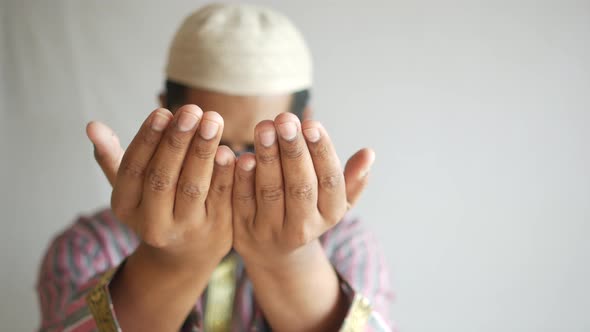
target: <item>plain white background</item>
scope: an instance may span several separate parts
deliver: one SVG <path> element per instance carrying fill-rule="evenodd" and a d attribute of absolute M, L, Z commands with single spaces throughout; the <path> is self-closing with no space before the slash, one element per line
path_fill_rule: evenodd
<path fill-rule="evenodd" d="M 370 186 L 356 210 L 378 235 L 392 269 L 397 298 L 394 315 L 402 331 L 590 331 L 590 275 L 590 93 L 590 1 L 314 1 L 265 2 L 289 15 L 308 38 L 316 64 L 314 106 L 318 117 L 329 130 L 343 159 L 362 146 L 372 146 L 378 152 Z M 98 118 L 112 125 L 126 145 L 145 116 L 156 106 L 156 96 L 162 87 L 164 63 L 170 38 L 183 17 L 200 5 L 202 1 L 31 1 L 3 0 L 0 5 L 0 185 L 2 224 L 0 235 L 0 331 L 27 331 L 37 328 L 39 317 L 34 288 L 38 264 L 50 238 L 80 215 L 108 204 L 110 189 L 92 158 L 92 149 L 83 132 L 87 121 Z"/>

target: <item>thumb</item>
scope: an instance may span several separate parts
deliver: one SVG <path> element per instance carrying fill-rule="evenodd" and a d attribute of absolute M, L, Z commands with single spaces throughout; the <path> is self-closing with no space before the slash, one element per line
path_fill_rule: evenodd
<path fill-rule="evenodd" d="M 348 206 L 350 208 L 355 204 L 363 190 L 366 186 L 368 182 L 368 175 L 370 168 L 374 162 L 375 158 L 375 152 L 371 149 L 365 148 L 358 151 L 352 156 L 350 157 L 345 166 L 344 173 Z"/>
<path fill-rule="evenodd" d="M 86 127 L 86 132 L 88 137 L 94 146 L 94 155 L 97 162 L 111 185 L 113 187 L 117 173 L 124 151 L 120 145 L 119 139 L 111 128 L 100 122 L 96 121 L 90 121 Z"/>

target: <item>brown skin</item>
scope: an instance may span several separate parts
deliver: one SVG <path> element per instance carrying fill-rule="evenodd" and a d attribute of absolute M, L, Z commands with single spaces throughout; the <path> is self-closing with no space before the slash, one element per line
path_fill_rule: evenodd
<path fill-rule="evenodd" d="M 363 190 L 374 155 L 370 149 L 361 150 L 351 157 L 343 171 L 328 134 L 318 122 L 307 120 L 302 123 L 292 114 L 287 113 L 291 99 L 289 95 L 267 96 L 233 96 L 190 88 L 186 102 L 196 104 L 208 112 L 202 113 L 198 107 L 187 105 L 177 110 L 165 132 L 155 131 L 148 125 L 154 116 L 173 117 L 167 110 L 160 109 L 150 116 L 125 153 L 109 127 L 97 122 L 89 123 L 87 134 L 96 147 L 95 157 L 113 186 L 112 206 L 116 216 L 134 229 L 143 241 L 114 279 L 110 289 L 118 319 L 124 331 L 177 331 L 205 287 L 212 271 L 232 246 L 243 258 L 248 276 L 252 281 L 256 298 L 274 331 L 334 331 L 342 324 L 348 305 L 339 287 L 337 276 L 318 241 L 319 236 L 339 221 Z M 212 140 L 204 140 L 197 132 L 201 127 L 184 132 L 179 131 L 176 118 L 186 113 L 218 123 L 221 131 Z M 220 140 L 237 151 L 253 143 L 257 154 L 243 154 L 236 162 L 230 149 L 218 145 Z M 294 125 L 293 138 L 282 137 L 287 123 Z"/>

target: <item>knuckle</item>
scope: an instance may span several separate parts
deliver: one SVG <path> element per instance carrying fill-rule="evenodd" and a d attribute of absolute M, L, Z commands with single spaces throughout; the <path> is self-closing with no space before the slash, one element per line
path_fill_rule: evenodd
<path fill-rule="evenodd" d="M 322 219 L 325 225 L 329 228 L 330 228 L 339 223 L 339 222 L 346 212 L 346 205 L 341 205 L 343 206 L 336 207 L 327 212 L 322 214 Z"/>
<path fill-rule="evenodd" d="M 269 202 L 282 200 L 284 196 L 284 189 L 282 185 L 266 185 L 261 187 L 260 192 L 261 199 L 264 201 L 269 201 Z"/>
<path fill-rule="evenodd" d="M 193 155 L 200 159 L 205 160 L 209 160 L 214 158 L 216 151 L 216 150 L 213 145 L 208 142 L 204 142 L 202 141 L 197 144 L 195 144 L 195 148 L 193 150 Z"/>
<path fill-rule="evenodd" d="M 255 199 L 255 196 L 253 192 L 236 192 L 234 195 L 234 197 L 237 201 L 245 203 L 250 202 Z"/>
<path fill-rule="evenodd" d="M 163 248 L 167 246 L 168 245 L 168 241 L 166 237 L 159 231 L 154 227 L 150 227 L 146 229 L 145 228 L 141 237 L 143 241 L 147 244 L 152 247 L 159 248 Z"/>
<path fill-rule="evenodd" d="M 253 172 L 250 172 L 242 171 L 241 170 L 236 172 L 236 180 L 239 182 L 245 183 L 252 182 L 254 177 L 254 176 Z"/>
<path fill-rule="evenodd" d="M 327 191 L 333 191 L 337 189 L 341 183 L 342 181 L 342 175 L 338 173 L 331 173 L 333 174 L 329 174 L 321 176 L 320 176 L 319 180 L 319 184 L 321 188 Z"/>
<path fill-rule="evenodd" d="M 324 160 L 329 159 L 330 154 L 329 151 L 328 146 L 325 144 L 319 144 L 318 146 L 313 149 L 310 150 L 312 150 L 311 152 L 314 159 L 320 160 Z"/>
<path fill-rule="evenodd" d="M 171 150 L 177 152 L 183 150 L 186 144 L 185 140 L 181 137 L 177 135 L 171 134 L 173 135 L 168 135 L 166 139 L 167 147 Z"/>
<path fill-rule="evenodd" d="M 311 242 L 312 238 L 311 234 L 307 227 L 301 226 L 291 231 L 287 240 L 289 244 L 290 247 L 295 248 L 301 247 Z"/>
<path fill-rule="evenodd" d="M 225 194 L 232 191 L 232 185 L 229 183 L 215 183 L 212 188 L 213 191 L 218 194 Z"/>
<path fill-rule="evenodd" d="M 309 183 L 302 183 L 300 184 L 292 185 L 288 187 L 288 191 L 290 196 L 291 197 L 298 200 L 305 201 L 309 201 L 313 199 L 314 194 L 314 190 L 313 186 Z"/>
<path fill-rule="evenodd" d="M 288 159 L 299 159 L 303 156 L 304 150 L 304 149 L 303 145 L 298 143 L 299 142 L 295 142 L 293 143 L 289 143 L 284 146 L 281 150 L 281 156 L 285 156 Z"/>
<path fill-rule="evenodd" d="M 181 185 L 181 190 L 180 190 L 182 195 L 190 200 L 198 200 L 206 196 L 209 190 L 209 186 L 205 184 L 201 184 L 187 181 Z"/>
<path fill-rule="evenodd" d="M 127 161 L 122 164 L 122 165 L 120 169 L 124 175 L 134 178 L 143 178 L 145 174 L 145 167 L 138 163 L 131 161 Z"/>
<path fill-rule="evenodd" d="M 157 192 L 161 192 L 166 191 L 172 187 L 173 183 L 173 179 L 171 173 L 167 170 L 163 168 L 155 168 L 150 170 L 149 174 L 148 179 L 149 188 L 153 191 Z"/>
<path fill-rule="evenodd" d="M 160 139 L 160 138 L 159 134 L 150 130 L 142 130 L 140 134 L 141 142 L 146 145 L 151 146 L 155 146 L 159 143 Z"/>
<path fill-rule="evenodd" d="M 278 154 L 274 153 L 265 152 L 263 151 L 264 152 L 260 152 L 256 155 L 258 155 L 259 162 L 263 164 L 271 164 L 277 162 L 278 162 L 279 158 Z"/>

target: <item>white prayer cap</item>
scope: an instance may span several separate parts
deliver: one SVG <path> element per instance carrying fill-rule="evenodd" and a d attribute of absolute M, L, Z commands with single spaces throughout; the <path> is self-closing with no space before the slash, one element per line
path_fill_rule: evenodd
<path fill-rule="evenodd" d="M 202 8 L 187 17 L 176 33 L 170 49 L 166 73 L 168 79 L 188 86 L 234 95 L 265 95 L 295 92 L 312 87 L 312 64 L 310 52 L 301 34 L 286 17 L 270 9 L 256 6 L 239 4 L 212 4 Z"/>

